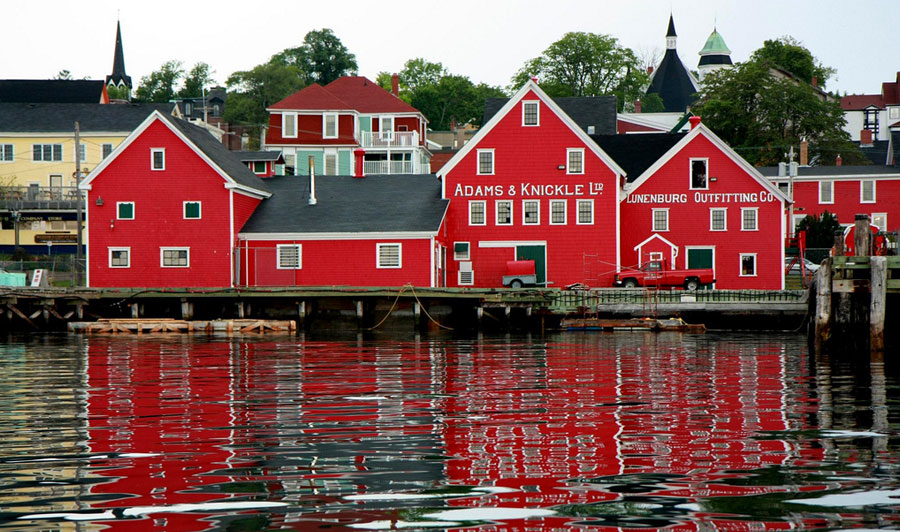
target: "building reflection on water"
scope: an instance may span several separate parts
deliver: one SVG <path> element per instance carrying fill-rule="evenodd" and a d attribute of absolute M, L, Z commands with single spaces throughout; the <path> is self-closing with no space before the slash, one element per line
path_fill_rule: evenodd
<path fill-rule="evenodd" d="M 884 484 L 876 469 L 897 459 L 889 447 L 891 390 L 882 364 L 841 365 L 827 359 L 809 360 L 802 344 L 792 337 L 777 338 L 636 334 L 564 334 L 545 340 L 526 338 L 481 338 L 477 340 L 327 341 L 288 338 L 236 340 L 176 337 L 146 339 L 103 337 L 68 339 L 71 355 L 42 381 L 34 371 L 25 386 L 50 385 L 27 392 L 29 405 L 10 388 L 0 394 L 7 407 L 1 433 L 15 436 L 1 464 L 4 478 L 20 477 L 0 498 L 5 515 L 72 511 L 83 520 L 54 519 L 55 530 L 194 531 L 234 527 L 246 530 L 338 528 L 347 530 L 415 522 L 432 509 L 545 508 L 555 512 L 539 519 L 498 521 L 493 530 L 542 530 L 648 528 L 746 530 L 835 526 L 831 517 L 799 511 L 753 515 L 754 501 L 782 500 L 842 488 L 842 471 L 833 466 L 838 456 L 856 477 L 864 473 Z M 56 363 L 34 346 L 23 345 L 17 360 L 7 345 L 3 368 Z M 278 508 L 234 511 L 206 509 L 211 504 L 278 502 Z M 49 447 L 40 428 L 51 421 L 64 430 Z M 48 530 L 47 520 L 19 520 L 19 529 Z M 841 430 L 877 433 L 868 439 L 841 437 Z M 28 464 L 12 459 L 31 446 Z M 88 514 L 112 510 L 109 517 L 95 520 Z M 40 479 L 60 482 L 54 489 Z"/>

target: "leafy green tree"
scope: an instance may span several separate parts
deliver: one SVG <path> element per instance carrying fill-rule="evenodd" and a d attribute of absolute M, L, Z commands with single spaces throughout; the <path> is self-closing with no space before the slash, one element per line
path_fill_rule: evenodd
<path fill-rule="evenodd" d="M 61 69 L 53 79 L 60 80 L 71 80 L 73 79 L 71 73 L 68 69 L 63 69 L 62 71 Z"/>
<path fill-rule="evenodd" d="M 301 46 L 284 50 L 271 58 L 270 63 L 296 67 L 303 86 L 314 82 L 325 85 L 343 76 L 356 74 L 358 68 L 355 57 L 330 29 L 325 28 L 321 30 L 314 30 L 307 33 Z"/>
<path fill-rule="evenodd" d="M 806 231 L 806 246 L 809 248 L 830 248 L 834 243 L 834 233 L 842 228 L 835 215 L 826 210 L 820 215 L 808 215 L 801 220 L 797 226 L 797 231 Z"/>
<path fill-rule="evenodd" d="M 183 87 L 178 93 L 178 97 L 202 97 L 204 87 L 215 84 L 215 80 L 212 77 L 212 71 L 210 66 L 204 62 L 198 62 L 190 70 L 185 79 Z"/>
<path fill-rule="evenodd" d="M 252 146 L 257 146 L 259 129 L 268 122 L 267 108 L 304 87 L 296 66 L 279 64 L 271 62 L 256 66 L 252 70 L 235 72 L 227 79 L 226 84 L 229 90 L 229 95 L 223 118 L 225 122 L 238 125 L 253 126 L 250 138 Z"/>
<path fill-rule="evenodd" d="M 512 79 L 512 89 L 518 89 L 532 77 L 536 76 L 542 89 L 552 97 L 616 95 L 620 111 L 625 101 L 631 102 L 639 98 L 649 76 L 641 66 L 641 60 L 631 49 L 621 46 L 616 38 L 607 35 L 582 32 L 569 32 L 552 44 L 538 57 L 527 61 Z"/>
<path fill-rule="evenodd" d="M 129 89 L 125 86 L 107 86 L 107 94 L 111 100 L 129 100 Z"/>
<path fill-rule="evenodd" d="M 705 76 L 693 113 L 702 117 L 705 124 L 750 162 L 756 165 L 773 165 L 785 160 L 785 154 L 792 145 L 797 146 L 803 138 L 809 140 L 811 157 L 817 157 L 819 164 L 833 164 L 839 152 L 846 164 L 866 164 L 866 159 L 850 141 L 849 136 L 843 129 L 845 122 L 840 104 L 835 100 L 826 100 L 811 85 L 792 79 L 773 75 L 767 62 L 749 61 L 728 69 L 722 69 Z"/>
<path fill-rule="evenodd" d="M 183 76 L 184 72 L 181 61 L 171 60 L 163 64 L 160 68 L 149 75 L 141 78 L 140 84 L 135 92 L 135 100 L 142 102 L 151 102 L 164 103 L 173 99 L 176 94 L 175 87 L 177 83 Z"/>
<path fill-rule="evenodd" d="M 641 97 L 642 105 L 642 113 L 651 113 L 664 112 L 665 110 L 663 99 L 658 93 L 649 93 Z"/>
<path fill-rule="evenodd" d="M 813 77 L 817 78 L 818 87 L 824 88 L 827 82 L 835 73 L 834 69 L 822 65 L 807 48 L 803 47 L 801 43 L 792 37 L 785 36 L 778 39 L 764 41 L 763 46 L 751 55 L 751 61 L 765 62 L 783 69 L 791 73 L 807 83 L 812 83 Z"/>

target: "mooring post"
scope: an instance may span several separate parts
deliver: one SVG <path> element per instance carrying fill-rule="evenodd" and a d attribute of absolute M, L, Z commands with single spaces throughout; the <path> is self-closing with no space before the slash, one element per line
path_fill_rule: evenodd
<path fill-rule="evenodd" d="M 181 299 L 181 316 L 183 320 L 191 320 L 193 317 L 193 303 L 186 298 Z"/>
<path fill-rule="evenodd" d="M 414 327 L 414 331 L 419 329 L 421 325 L 421 304 L 417 301 L 413 303 Z"/>
<path fill-rule="evenodd" d="M 245 306 L 243 301 L 238 301 L 236 304 L 237 308 L 238 318 L 240 319 L 244 319 L 245 317 L 246 311 Z"/>
<path fill-rule="evenodd" d="M 307 311 L 306 310 L 306 301 L 305 300 L 298 302 L 298 327 L 301 328 L 303 327 L 305 320 Z"/>
<path fill-rule="evenodd" d="M 481 305 L 476 308 L 477 324 L 478 330 L 481 330 L 483 325 L 483 321 L 484 309 Z"/>
<path fill-rule="evenodd" d="M 887 258 L 883 256 L 875 256 L 870 258 L 870 270 L 871 274 L 870 291 L 871 298 L 870 307 L 870 353 L 881 353 L 884 349 L 884 330 L 886 310 L 887 280 Z"/>
<path fill-rule="evenodd" d="M 871 235 L 869 223 L 869 216 L 866 214 L 858 214 L 855 216 L 854 253 L 855 256 L 870 256 L 871 240 Z"/>
<path fill-rule="evenodd" d="M 817 273 L 817 283 L 815 323 L 815 348 L 817 353 L 821 352 L 830 336 L 831 322 L 832 270 L 832 258 L 828 258 L 822 264 Z"/>
<path fill-rule="evenodd" d="M 137 319 L 135 318 L 140 318 L 140 315 L 139 304 L 135 302 L 136 303 L 131 303 L 130 307 L 131 309 L 131 317 Z"/>
<path fill-rule="evenodd" d="M 845 254 L 844 243 L 843 229 L 839 230 L 836 230 L 834 234 L 834 243 L 832 256 L 842 256 Z"/>
<path fill-rule="evenodd" d="M 362 300 L 356 300 L 356 314 L 358 327 L 363 327 L 364 306 Z"/>

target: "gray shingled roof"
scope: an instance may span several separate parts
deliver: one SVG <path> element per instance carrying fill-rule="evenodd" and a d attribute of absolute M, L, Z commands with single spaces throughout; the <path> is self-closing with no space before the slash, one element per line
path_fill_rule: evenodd
<path fill-rule="evenodd" d="M 578 97 L 565 97 L 553 98 L 554 102 L 577 124 L 587 133 L 589 126 L 594 126 L 594 135 L 616 134 L 616 117 L 617 105 L 615 95 L 610 96 Z M 485 102 L 482 124 L 485 124 L 508 102 L 508 98 L 487 98 Z"/>
<path fill-rule="evenodd" d="M 853 166 L 813 166 L 815 167 L 803 166 L 799 167 L 798 172 L 798 177 L 829 177 L 852 176 L 869 175 L 873 176 L 884 175 L 895 175 L 900 174 L 900 168 L 890 166 L 876 165 L 855 165 Z M 770 166 L 757 168 L 763 176 L 770 178 L 778 178 L 778 166 Z"/>
<path fill-rule="evenodd" d="M 99 80 L 0 80 L 0 102 L 15 103 L 89 103 L 100 104 L 103 93 L 104 82 Z"/>
<path fill-rule="evenodd" d="M 261 161 L 276 161 L 282 159 L 282 153 L 279 151 L 237 151 L 239 152 L 234 152 L 242 162 Z"/>
<path fill-rule="evenodd" d="M 169 115 L 163 114 L 163 118 L 184 134 L 189 140 L 237 183 L 244 186 L 264 192 L 270 192 L 265 182 L 248 168 L 235 153 L 230 151 L 217 139 L 205 129 Z"/>
<path fill-rule="evenodd" d="M 261 203 L 240 233 L 345 233 L 438 232 L 449 202 L 441 198 L 441 183 L 432 175 L 373 175 L 360 178 L 345 176 L 317 176 L 316 181 L 317 205 L 308 205 L 309 191 L 309 176 L 280 176 L 265 181 L 274 195 Z"/>
<path fill-rule="evenodd" d="M 110 132 L 129 133 L 142 123 L 153 111 L 157 110 L 164 114 L 170 114 L 174 108 L 174 103 L 158 104 L 110 104 L 88 103 L 0 103 L 0 131 L 8 133 L 64 133 L 69 134 L 74 131 L 74 123 L 78 121 L 81 132 Z"/>
<path fill-rule="evenodd" d="M 632 134 L 592 135 L 591 138 L 627 173 L 627 182 L 633 182 L 683 138 L 686 134 L 654 133 L 647 134 Z"/>

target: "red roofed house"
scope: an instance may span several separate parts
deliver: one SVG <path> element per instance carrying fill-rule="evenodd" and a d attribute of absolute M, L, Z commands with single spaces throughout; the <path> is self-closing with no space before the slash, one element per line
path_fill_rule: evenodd
<path fill-rule="evenodd" d="M 88 287 L 232 287 L 236 276 L 232 252 L 237 243 L 237 234 L 262 200 L 270 195 L 264 182 L 207 131 L 182 120 L 155 111 L 89 174 L 80 187 L 86 191 L 88 241 L 87 245 Z"/>
<path fill-rule="evenodd" d="M 324 86 L 313 84 L 271 106 L 268 110 L 270 114 L 264 149 L 283 152 L 286 167 L 293 168 L 296 175 L 307 175 L 309 157 L 314 157 L 316 172 L 321 175 L 408 174 L 426 174 L 430 172 L 429 162 L 431 155 L 425 144 L 427 121 L 422 113 L 365 77 L 357 76 L 344 76 Z"/>
<path fill-rule="evenodd" d="M 895 143 L 900 142 L 900 72 L 898 72 L 896 81 L 883 83 L 881 94 L 849 95 L 841 97 L 841 104 L 846 121 L 845 130 L 849 132 L 853 141 L 859 141 L 863 148 L 879 143 Z M 892 157 L 877 157 L 873 162 L 877 164 L 896 164 Z M 880 150 L 890 155 L 897 146 L 891 146 L 892 150 Z"/>

